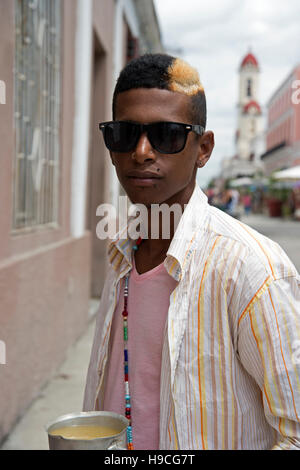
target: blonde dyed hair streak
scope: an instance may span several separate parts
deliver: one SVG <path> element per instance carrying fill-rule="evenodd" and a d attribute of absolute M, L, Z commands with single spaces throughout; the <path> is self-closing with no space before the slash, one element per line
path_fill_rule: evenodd
<path fill-rule="evenodd" d="M 204 89 L 201 83 L 197 70 L 189 65 L 189 64 L 182 59 L 176 58 L 173 62 L 168 68 L 169 86 L 169 90 L 172 91 L 187 94 L 185 95 L 191 96 L 195 95 L 199 93 L 204 93 Z"/>

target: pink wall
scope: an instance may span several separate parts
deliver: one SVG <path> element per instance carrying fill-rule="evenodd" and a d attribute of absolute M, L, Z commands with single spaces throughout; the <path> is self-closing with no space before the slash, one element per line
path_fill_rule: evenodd
<path fill-rule="evenodd" d="M 300 140 L 300 104 L 293 104 L 292 99 L 292 94 L 295 90 L 291 88 L 290 84 L 285 85 L 286 90 L 279 89 L 277 95 L 269 109 L 268 114 L 268 126 L 270 129 L 267 133 L 267 150 L 277 145 L 285 140 L 290 145 L 291 145 Z M 292 81 L 300 79 L 300 67 L 295 69 L 293 76 Z M 276 121 L 282 117 L 286 115 L 284 120 L 280 122 L 276 125 Z"/>
<path fill-rule="evenodd" d="M 96 211 L 99 204 L 110 202 L 111 166 L 111 161 L 98 127 L 98 122 L 111 120 L 111 103 L 112 89 L 114 85 L 114 80 L 112 80 L 113 60 L 114 26 L 114 13 L 115 3 L 108 0 L 94 0 L 94 53 L 93 78 L 91 108 L 91 133 L 89 163 L 88 192 L 87 203 L 87 225 L 91 233 L 92 253 L 92 295 L 97 298 L 102 290 L 107 268 L 107 240 L 100 240 L 96 235 L 96 227 L 99 219 L 96 215 Z"/>
<path fill-rule="evenodd" d="M 65 357 L 67 349 L 81 334 L 86 325 L 90 290 L 90 240 L 88 234 L 81 239 L 75 240 L 69 239 L 26 254 L 1 265 L 0 272 L 1 305 L 0 320 L 0 334 L 6 345 L 6 365 L 1 365 L 0 387 L 1 391 L 0 410 L 0 440 L 7 434 L 17 418 L 37 395 L 42 385 L 48 380 Z M 82 371 L 84 376 L 87 371 Z"/>
<path fill-rule="evenodd" d="M 299 141 L 300 139 L 300 103 L 293 105 L 295 114 L 294 131 L 295 141 Z M 295 80 L 300 80 L 300 65 L 296 70 L 295 76 Z M 299 87 L 298 85 L 298 90 L 297 95 L 299 101 L 300 98 L 300 94 Z M 300 159 L 300 154 L 299 157 Z"/>
<path fill-rule="evenodd" d="M 6 343 L 6 365 L 0 365 L 0 442 L 7 433 L 63 359 L 68 348 L 83 331 L 87 323 L 91 280 L 91 235 L 87 231 L 82 238 L 74 239 L 70 238 L 70 185 L 72 158 L 74 104 L 74 69 L 76 13 L 73 0 L 63 0 L 63 39 L 61 44 L 62 60 L 62 83 L 60 167 L 59 227 L 54 229 L 35 230 L 13 234 L 11 230 L 12 210 L 12 189 L 13 177 L 12 164 L 14 157 L 13 101 L 14 25 L 14 2 L 10 0 L 1 0 L 0 31 L 0 78 L 7 83 L 6 105 L 0 105 L 0 137 L 1 147 L 0 196 L 0 339 Z"/>
<path fill-rule="evenodd" d="M 267 137 L 267 149 L 269 149 L 280 143 L 284 141 L 291 143 L 293 142 L 293 122 L 291 118 L 292 117 L 287 117 L 284 121 L 279 124 L 276 128 L 271 131 L 268 132 Z"/>

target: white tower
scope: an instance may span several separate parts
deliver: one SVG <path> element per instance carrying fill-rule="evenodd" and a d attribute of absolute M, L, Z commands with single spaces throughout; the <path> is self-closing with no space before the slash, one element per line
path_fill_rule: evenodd
<path fill-rule="evenodd" d="M 239 159 L 250 161 L 252 158 L 250 142 L 262 131 L 262 114 L 260 106 L 258 102 L 259 70 L 259 66 L 257 60 L 253 54 L 249 52 L 242 61 L 239 70 L 239 88 L 238 111 L 238 123 L 236 135 L 236 154 Z"/>

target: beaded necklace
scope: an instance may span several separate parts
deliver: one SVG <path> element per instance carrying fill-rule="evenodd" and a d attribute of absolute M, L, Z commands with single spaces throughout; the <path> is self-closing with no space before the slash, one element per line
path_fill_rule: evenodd
<path fill-rule="evenodd" d="M 124 308 L 122 313 L 123 319 L 123 327 L 124 349 L 124 371 L 125 393 L 125 416 L 129 422 L 127 429 L 127 446 L 128 450 L 133 450 L 132 428 L 131 411 L 131 399 L 129 383 L 129 373 L 128 350 L 128 309 L 127 311 L 128 303 L 128 286 L 130 273 L 128 273 L 125 278 L 124 295 Z M 134 252 L 137 251 L 142 240 L 140 236 L 133 247 Z"/>

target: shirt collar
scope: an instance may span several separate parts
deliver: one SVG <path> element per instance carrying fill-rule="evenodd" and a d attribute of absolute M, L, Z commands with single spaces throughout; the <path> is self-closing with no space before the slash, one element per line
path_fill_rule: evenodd
<path fill-rule="evenodd" d="M 186 206 L 168 250 L 165 262 L 165 266 L 169 274 L 178 281 L 182 278 L 188 266 L 192 252 L 194 251 L 200 227 L 202 232 L 207 225 L 208 207 L 207 198 L 196 182 L 194 190 L 190 199 Z"/>
<path fill-rule="evenodd" d="M 208 204 L 206 195 L 202 191 L 197 182 L 191 197 L 181 217 L 174 235 L 168 250 L 166 259 L 164 263 L 167 271 L 175 280 L 179 281 L 182 277 L 189 263 L 190 257 L 195 247 L 196 235 L 200 227 L 204 229 L 207 224 Z M 125 265 L 132 269 L 132 250 L 135 240 L 131 239 L 128 235 L 130 225 L 133 223 L 134 217 L 129 217 L 128 224 L 113 238 L 108 247 L 108 252 L 109 260 L 114 270 L 122 270 Z"/>

